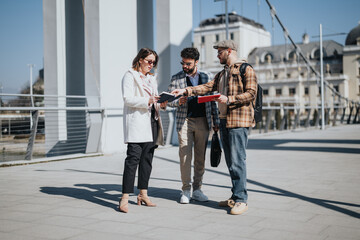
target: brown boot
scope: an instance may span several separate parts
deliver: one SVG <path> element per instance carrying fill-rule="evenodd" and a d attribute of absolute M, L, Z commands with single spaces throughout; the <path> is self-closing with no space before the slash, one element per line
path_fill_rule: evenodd
<path fill-rule="evenodd" d="M 220 207 L 232 207 L 230 208 L 234 207 L 235 203 L 233 199 L 230 198 L 230 199 L 224 201 L 220 201 L 219 204 Z"/>

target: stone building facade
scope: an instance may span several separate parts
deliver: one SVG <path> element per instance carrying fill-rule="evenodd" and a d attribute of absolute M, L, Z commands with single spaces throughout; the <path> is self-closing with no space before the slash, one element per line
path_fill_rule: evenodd
<path fill-rule="evenodd" d="M 200 69 L 213 73 L 217 73 L 222 68 L 218 60 L 216 50 L 213 49 L 214 44 L 218 42 L 226 39 L 226 35 L 225 14 L 220 14 L 213 18 L 205 19 L 200 23 L 198 27 L 194 29 L 194 47 L 198 48 L 200 55 Z M 271 46 L 271 34 L 260 24 L 250 19 L 237 15 L 235 12 L 229 13 L 228 24 L 229 39 L 236 41 L 239 47 L 239 57 L 246 58 L 254 47 Z"/>

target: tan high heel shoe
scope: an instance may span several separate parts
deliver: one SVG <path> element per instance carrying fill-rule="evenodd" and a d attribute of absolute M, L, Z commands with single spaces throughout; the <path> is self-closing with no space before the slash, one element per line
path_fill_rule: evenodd
<path fill-rule="evenodd" d="M 119 202 L 119 211 L 121 212 L 128 213 L 128 203 L 129 197 L 125 197 L 123 196 Z"/>
<path fill-rule="evenodd" d="M 137 197 L 137 203 L 138 205 L 142 205 L 143 202 L 145 206 L 152 207 L 156 207 L 156 204 L 152 203 L 148 196 L 147 195 L 143 195 L 139 194 Z"/>

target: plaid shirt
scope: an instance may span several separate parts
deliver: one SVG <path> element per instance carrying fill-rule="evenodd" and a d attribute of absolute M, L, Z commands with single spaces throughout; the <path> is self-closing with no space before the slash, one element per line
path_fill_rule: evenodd
<path fill-rule="evenodd" d="M 253 106 L 251 102 L 252 100 L 254 105 L 257 92 L 257 78 L 255 72 L 252 67 L 247 67 L 245 74 L 246 79 L 244 88 L 242 80 L 240 76 L 240 69 L 241 63 L 236 63 L 230 66 L 230 70 L 229 77 L 227 83 L 227 95 L 228 99 L 227 116 L 227 128 L 246 127 L 255 127 L 254 112 Z M 186 88 L 188 96 L 197 95 L 203 95 L 207 93 L 215 91 L 219 91 L 219 82 L 225 73 L 225 69 L 215 75 L 213 80 L 205 84 L 193 87 L 188 87 Z"/>
<path fill-rule="evenodd" d="M 187 102 L 180 106 L 179 103 L 179 99 L 175 100 L 175 101 L 168 103 L 168 106 L 177 108 L 176 115 L 176 121 L 177 131 L 180 131 L 184 123 L 187 116 L 188 106 Z M 209 129 L 210 130 L 212 126 L 212 120 L 213 120 L 213 125 L 219 125 L 220 122 L 218 116 L 218 110 L 217 106 L 215 102 L 205 102 L 206 115 Z M 171 82 L 168 88 L 169 93 L 170 92 L 176 89 L 185 88 L 187 87 L 186 76 L 185 72 L 181 71 L 180 72 L 172 76 Z M 207 83 L 209 81 L 209 77 L 205 72 L 200 72 L 199 78 L 199 82 Z M 210 95 L 211 93 L 207 94 Z"/>

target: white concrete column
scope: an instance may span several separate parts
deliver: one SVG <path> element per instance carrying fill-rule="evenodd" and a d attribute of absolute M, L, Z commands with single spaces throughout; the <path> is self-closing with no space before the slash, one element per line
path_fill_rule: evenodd
<path fill-rule="evenodd" d="M 131 67 L 133 58 L 135 57 L 138 51 L 137 40 L 137 2 L 132 0 L 108 0 L 106 1 L 98 1 L 98 17 L 99 21 L 98 28 L 98 46 L 99 64 L 97 68 L 99 76 L 99 85 L 101 100 L 101 106 L 105 108 L 123 108 L 123 101 L 121 91 L 121 83 L 124 73 Z M 126 146 L 123 142 L 123 110 L 106 110 L 104 121 L 102 128 L 101 145 L 101 150 L 105 153 L 121 152 L 126 150 Z"/>
<path fill-rule="evenodd" d="M 191 36 L 192 28 L 192 0 L 157 0 L 156 3 L 156 50 L 160 57 L 158 69 L 157 69 L 159 85 L 159 91 L 166 90 L 170 82 L 171 76 L 181 70 L 181 67 L 179 63 L 181 60 L 180 53 L 183 48 L 192 46 Z"/>
<path fill-rule="evenodd" d="M 331 116 L 332 111 L 333 113 L 334 101 L 333 92 L 328 88 L 326 88 L 325 95 L 326 93 L 325 97 L 325 101 L 327 104 L 328 105 L 324 105 L 328 108 L 330 108 L 329 116 L 330 115 Z M 330 83 L 330 87 L 333 88 L 333 83 Z"/>
<path fill-rule="evenodd" d="M 305 111 L 304 107 L 305 105 L 304 90 L 304 86 L 303 82 L 300 78 L 299 76 L 299 81 L 297 85 L 296 86 L 296 93 L 295 95 L 300 108 L 300 112 L 302 115 Z"/>
<path fill-rule="evenodd" d="M 123 102 L 121 92 L 121 83 L 124 73 L 131 67 L 133 59 L 141 47 L 147 47 L 155 49 L 160 54 L 159 70 L 159 90 L 167 89 L 171 76 L 180 70 L 180 51 L 185 47 L 191 47 L 192 13 L 192 0 L 156 0 L 157 19 L 156 23 L 157 33 L 154 40 L 154 0 L 108 0 L 104 1 L 92 0 L 80 1 L 83 5 L 84 14 L 79 22 L 75 20 L 78 16 L 79 3 L 67 0 L 44 0 L 44 50 L 45 82 L 45 93 L 56 95 L 78 94 L 87 96 L 87 106 L 105 108 L 104 113 L 93 111 L 89 111 L 90 127 L 87 138 L 86 152 L 94 152 L 101 151 L 105 153 L 122 152 L 127 148 L 123 142 Z M 61 116 L 61 112 L 56 114 L 50 121 L 57 121 L 56 129 L 48 135 L 49 127 L 46 135 L 56 139 L 55 143 L 61 140 L 67 140 L 66 125 L 66 115 Z M 74 62 L 72 56 L 78 57 L 82 61 Z M 82 74 L 81 80 L 75 77 Z M 77 28 L 81 29 L 79 31 L 73 30 Z M 77 44 L 78 48 L 73 49 Z"/>
<path fill-rule="evenodd" d="M 87 98 L 87 103 L 89 107 L 101 107 L 100 86 L 100 23 L 99 0 L 88 0 L 84 2 L 84 33 L 85 37 L 84 44 L 85 66 L 85 94 Z M 99 111 L 89 111 L 89 117 L 91 123 L 89 127 L 87 140 L 86 153 L 92 153 L 102 151 L 101 146 L 101 135 L 103 120 L 103 112 Z"/>
<path fill-rule="evenodd" d="M 138 46 L 138 50 L 145 47 L 155 50 L 154 38 L 155 32 L 155 21 L 154 23 L 155 18 L 154 13 L 154 1 L 157 1 L 155 0 L 137 0 L 137 29 L 138 41 L 137 39 Z"/>
<path fill-rule="evenodd" d="M 66 96 L 66 53 L 65 18 L 65 0 L 43 0 L 43 16 L 44 38 L 44 83 L 45 95 Z M 57 142 L 67 140 L 66 111 L 48 111 L 45 116 L 46 152 L 53 148 Z M 66 98 L 45 97 L 45 107 L 66 107 Z"/>
<path fill-rule="evenodd" d="M 316 108 L 317 108 L 320 103 L 318 100 L 319 99 L 318 95 L 320 94 L 319 91 L 318 85 L 315 83 L 309 86 L 309 95 L 311 107 Z"/>

